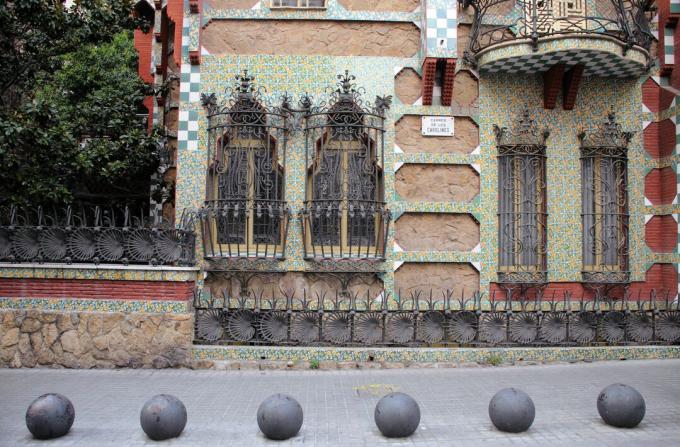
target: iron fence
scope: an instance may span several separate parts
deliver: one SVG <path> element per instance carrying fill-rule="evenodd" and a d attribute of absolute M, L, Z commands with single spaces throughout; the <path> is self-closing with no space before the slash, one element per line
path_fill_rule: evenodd
<path fill-rule="evenodd" d="M 0 209 L 0 262 L 101 263 L 167 265 L 194 265 L 195 237 L 193 230 L 182 220 L 178 228 L 174 227 L 157 213 L 146 213 L 142 211 L 136 214 L 128 207 L 119 208 L 94 206 L 75 208 L 69 206 L 63 209 L 54 209 L 47 211 L 41 207 L 13 207 Z"/>
<path fill-rule="evenodd" d="M 246 293 L 238 297 L 231 297 L 225 292 L 218 296 L 195 292 L 194 303 L 196 312 L 195 339 L 197 343 L 267 345 L 370 346 L 568 346 L 647 344 L 672 344 L 680 342 L 680 308 L 677 300 L 671 302 L 669 293 L 659 298 L 654 290 L 644 297 L 639 294 L 634 301 L 627 294 L 621 300 L 590 300 L 583 297 L 575 301 L 569 293 L 545 299 L 539 292 L 532 300 L 496 300 L 494 295 L 487 301 L 477 292 L 466 298 L 454 299 L 452 292 L 444 292 L 439 299 L 416 292 L 405 298 L 382 293 L 377 298 L 335 294 L 332 298 L 320 291 L 312 298 L 305 293 L 298 299 L 293 292 L 266 297 L 262 294 Z"/>

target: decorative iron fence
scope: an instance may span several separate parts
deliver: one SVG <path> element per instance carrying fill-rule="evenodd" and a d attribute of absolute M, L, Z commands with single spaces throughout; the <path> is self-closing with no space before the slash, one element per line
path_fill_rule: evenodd
<path fill-rule="evenodd" d="M 182 219 L 179 228 L 174 228 L 158 214 L 133 213 L 129 208 L 95 207 L 69 208 L 47 212 L 42 207 L 30 208 L 11 207 L 0 210 L 0 262 L 100 263 L 168 265 L 194 265 L 195 234 L 188 224 L 188 220 Z"/>
<path fill-rule="evenodd" d="M 520 39 L 530 39 L 535 50 L 539 39 L 550 36 L 576 34 L 605 34 L 622 42 L 628 48 L 635 46 L 649 49 L 654 37 L 650 30 L 647 14 L 654 0 L 617 0 L 590 2 L 583 1 L 565 2 L 549 0 L 458 0 L 465 7 L 471 6 L 474 12 L 469 47 L 465 52 L 465 59 L 474 63 L 474 55 L 485 48 L 504 42 Z"/>
<path fill-rule="evenodd" d="M 658 301 L 656 291 L 632 301 L 627 296 L 617 301 L 573 300 L 568 293 L 558 299 L 545 300 L 539 294 L 532 300 L 492 300 L 484 302 L 478 292 L 468 298 L 454 299 L 451 293 L 444 293 L 441 299 L 423 298 L 417 292 L 404 299 L 398 296 L 392 299 L 385 292 L 376 298 L 338 295 L 331 298 L 320 292 L 311 300 L 305 295 L 297 300 L 294 293 L 270 297 L 248 294 L 235 298 L 229 297 L 226 293 L 219 297 L 196 292 L 194 302 L 196 312 L 195 339 L 197 343 L 224 344 L 352 346 L 573 346 L 588 345 L 671 344 L 680 342 L 680 308 L 678 301 L 670 302 L 668 294 Z"/>

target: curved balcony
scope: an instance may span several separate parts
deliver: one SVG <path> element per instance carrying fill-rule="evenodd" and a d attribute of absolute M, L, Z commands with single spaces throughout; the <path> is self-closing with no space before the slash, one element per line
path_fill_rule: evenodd
<path fill-rule="evenodd" d="M 646 71 L 650 62 L 649 50 L 653 37 L 649 29 L 647 13 L 650 3 L 646 0 L 532 0 L 460 0 L 465 7 L 471 7 L 474 12 L 469 46 L 465 53 L 465 59 L 483 72 L 541 73 L 560 65 L 563 71 L 578 67 L 579 76 L 626 77 L 638 76 Z"/>

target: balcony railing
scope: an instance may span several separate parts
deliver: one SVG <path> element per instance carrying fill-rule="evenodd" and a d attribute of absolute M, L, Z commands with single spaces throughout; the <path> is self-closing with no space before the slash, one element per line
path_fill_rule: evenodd
<path fill-rule="evenodd" d="M 257 258 L 284 259 L 290 212 L 286 201 L 266 200 L 221 200 L 207 201 L 204 207 L 200 209 L 197 215 L 201 225 L 204 253 L 204 258 L 216 260 L 226 258 Z"/>
<path fill-rule="evenodd" d="M 474 12 L 469 47 L 465 52 L 465 58 L 474 64 L 476 55 L 484 49 L 506 42 L 518 40 L 529 40 L 535 52 L 540 39 L 551 36 L 559 36 L 595 34 L 608 36 L 621 42 L 626 49 L 636 46 L 649 50 L 654 37 L 650 30 L 647 13 L 653 1 L 649 0 L 598 0 L 594 2 L 575 2 L 567 4 L 553 0 L 459 0 L 464 7 L 471 7 Z"/>
<path fill-rule="evenodd" d="M 385 259 L 386 242 L 391 218 L 391 214 L 384 203 L 380 202 L 364 200 L 311 200 L 306 202 L 301 214 L 303 234 L 305 242 L 305 258 L 310 259 L 365 259 L 381 261 Z"/>
<path fill-rule="evenodd" d="M 13 207 L 0 210 L 0 261 L 17 263 L 28 262 L 51 263 L 96 263 L 170 265 L 194 265 L 195 234 L 188 225 L 180 224 L 180 228 L 175 228 L 156 213 L 134 212 L 127 207 L 119 208 L 93 206 L 46 211 L 42 208 L 21 208 Z"/>

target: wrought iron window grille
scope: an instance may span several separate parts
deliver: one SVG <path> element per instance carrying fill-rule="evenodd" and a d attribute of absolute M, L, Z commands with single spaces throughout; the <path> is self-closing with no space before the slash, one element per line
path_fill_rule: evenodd
<path fill-rule="evenodd" d="M 255 78 L 246 72 L 237 76 L 234 90 L 227 90 L 227 100 L 219 104 L 215 94 L 202 95 L 202 101 L 208 112 L 208 147 L 209 159 L 206 190 L 208 194 L 205 204 L 197 213 L 201 226 L 205 258 L 218 260 L 224 258 L 263 258 L 284 259 L 290 213 L 285 197 L 285 164 L 288 135 L 291 129 L 289 115 L 282 105 L 272 106 L 264 95 L 265 91 L 262 87 L 256 88 L 253 82 Z"/>
<path fill-rule="evenodd" d="M 636 46 L 649 50 L 654 39 L 649 23 L 653 0 L 616 0 L 597 2 L 597 7 L 587 11 L 588 2 L 584 0 L 569 1 L 557 0 L 458 0 L 464 8 L 472 7 L 473 13 L 469 47 L 464 51 L 464 59 L 473 66 L 477 66 L 475 57 L 480 51 L 497 44 L 517 40 L 529 40 L 534 51 L 537 51 L 539 39 L 551 36 L 587 34 L 603 34 L 618 40 L 624 44 L 626 49 Z"/>
<path fill-rule="evenodd" d="M 183 214 L 177 227 L 164 220 L 159 212 L 134 214 L 129 208 L 94 207 L 68 208 L 46 212 L 42 207 L 30 208 L 11 207 L 0 210 L 0 262 L 96 263 L 171 265 L 194 265 L 195 236 L 190 219 Z"/>
<path fill-rule="evenodd" d="M 499 192 L 498 219 L 499 257 L 499 282 L 505 284 L 543 284 L 546 280 L 547 215 L 546 192 L 546 142 L 549 135 L 549 129 L 539 130 L 526 108 L 518 119 L 512 131 L 505 127 L 493 126 L 498 150 L 498 188 Z"/>
<path fill-rule="evenodd" d="M 478 292 L 456 299 L 450 291 L 443 292 L 439 298 L 416 291 L 405 297 L 397 295 L 392 298 L 386 291 L 375 297 L 337 294 L 332 296 L 320 290 L 313 296 L 306 293 L 296 298 L 294 291 L 266 294 L 246 291 L 236 298 L 223 291 L 219 296 L 196 291 L 193 304 L 196 311 L 195 342 L 203 344 L 356 346 L 567 346 L 673 344 L 680 343 L 680 309 L 678 301 L 671 302 L 669 293 L 665 293 L 665 300 L 658 300 L 654 290 L 646 297 L 639 296 L 633 301 L 627 292 L 621 300 L 606 299 L 602 300 L 573 299 L 569 293 L 546 299 L 540 291 L 532 295 L 522 295 L 513 300 L 496 300 L 494 294 L 487 302 Z"/>
<path fill-rule="evenodd" d="M 326 0 L 271 0 L 270 7 L 273 9 L 282 9 L 286 8 L 303 9 L 326 9 Z"/>
<path fill-rule="evenodd" d="M 583 130 L 579 133 L 581 160 L 582 186 L 583 264 L 582 281 L 596 287 L 610 287 L 627 284 L 630 280 L 629 265 L 629 215 L 627 185 L 627 157 L 628 145 L 634 133 L 624 131 L 616 121 L 615 112 L 608 115 L 607 120 L 599 125 L 597 129 Z"/>

